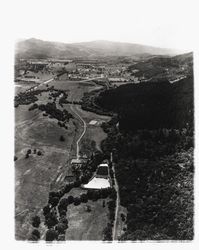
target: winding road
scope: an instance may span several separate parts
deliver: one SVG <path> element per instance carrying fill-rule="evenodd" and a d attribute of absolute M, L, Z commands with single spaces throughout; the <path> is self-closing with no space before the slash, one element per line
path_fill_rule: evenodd
<path fill-rule="evenodd" d="M 79 146 L 80 142 L 84 135 L 86 131 L 87 127 L 86 122 L 84 120 L 77 111 L 76 109 L 75 111 L 75 107 L 74 105 L 76 104 L 73 104 L 74 100 L 74 98 L 71 105 L 70 103 L 70 108 L 73 113 L 78 117 L 83 124 L 83 130 L 81 134 L 76 143 L 77 150 L 76 151 L 76 157 L 78 160 L 80 156 L 79 151 L 80 147 Z"/>
<path fill-rule="evenodd" d="M 76 115 L 83 124 L 83 130 L 81 134 L 76 143 L 77 150 L 76 151 L 76 158 L 79 159 L 80 155 L 79 153 L 80 149 L 80 142 L 86 132 L 87 126 L 86 122 L 84 120 L 75 108 L 74 99 L 75 97 L 72 96 L 72 103 L 70 104 L 70 108 L 72 112 Z M 106 77 L 94 77 L 96 78 L 92 78 L 84 80 L 78 81 L 81 83 L 95 80 L 100 79 L 106 79 L 106 84 L 105 82 L 107 89 L 109 89 L 109 85 L 108 78 Z M 48 82 L 53 80 L 55 78 L 48 80 Z M 47 83 L 46 81 L 45 83 Z"/>

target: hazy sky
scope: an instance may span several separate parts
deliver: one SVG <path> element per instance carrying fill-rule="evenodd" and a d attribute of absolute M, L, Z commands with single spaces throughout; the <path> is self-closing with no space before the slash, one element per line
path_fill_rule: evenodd
<path fill-rule="evenodd" d="M 29 38 L 33 37 L 45 40 L 59 41 L 64 42 L 76 42 L 96 40 L 102 40 L 121 41 L 144 44 L 162 47 L 167 47 L 183 49 L 192 49 L 197 43 L 194 36 L 196 25 L 195 14 L 197 9 L 196 4 L 197 1 L 191 0 L 186 1 L 182 0 L 58 0 L 54 1 L 48 0 L 29 0 L 23 1 L 19 0 L 13 2 L 11 9 L 14 16 L 13 21 L 13 35 L 17 38 Z"/>

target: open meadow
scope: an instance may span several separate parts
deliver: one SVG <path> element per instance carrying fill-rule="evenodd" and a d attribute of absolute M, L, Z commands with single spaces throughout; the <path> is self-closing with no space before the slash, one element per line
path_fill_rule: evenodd
<path fill-rule="evenodd" d="M 71 81 L 62 81 L 56 80 L 48 84 L 48 86 L 43 85 L 38 87 L 38 91 L 44 91 L 37 95 L 38 100 L 35 103 L 40 106 L 53 101 L 60 110 L 67 110 L 73 117 L 68 120 L 67 124 L 67 129 L 58 125 L 57 119 L 46 114 L 38 108 L 31 110 L 32 104 L 24 105 L 19 105 L 15 110 L 15 155 L 16 159 L 15 164 L 15 207 L 16 205 L 15 214 L 16 239 L 27 239 L 31 233 L 32 228 L 31 223 L 32 217 L 39 214 L 42 221 L 41 226 L 41 239 L 44 239 L 45 228 L 43 220 L 44 220 L 42 209 L 48 202 L 48 195 L 51 190 L 55 191 L 59 188 L 65 185 L 67 176 L 71 176 L 72 172 L 70 162 L 73 157 L 76 157 L 76 142 L 82 132 L 83 126 L 82 122 L 71 108 L 71 103 L 67 104 L 59 105 L 59 97 L 54 99 L 50 97 L 52 93 L 47 89 L 53 86 L 57 90 L 64 90 L 67 95 L 67 101 L 80 101 L 85 91 L 91 91 L 100 87 L 94 83 L 82 83 Z M 102 201 L 93 202 L 89 201 L 91 212 L 89 213 L 85 211 L 85 206 L 81 204 L 77 207 L 73 205 L 70 206 L 68 215 L 69 227 L 66 234 L 66 238 L 70 240 L 79 239 L 95 240 L 103 238 L 103 230 L 106 226 L 108 221 L 107 213 L 107 208 L 102 207 Z M 96 126 L 89 125 L 90 121 L 97 120 L 102 122 L 110 120 L 110 117 L 102 116 L 82 110 L 79 105 L 73 105 L 74 110 L 85 120 L 87 126 L 87 130 L 80 144 L 80 153 L 90 156 L 91 151 L 100 150 L 100 142 L 107 137 L 100 125 L 100 123 Z M 80 189 L 72 189 L 71 192 L 75 192 L 81 194 Z M 64 141 L 60 141 L 60 136 L 64 136 Z"/>

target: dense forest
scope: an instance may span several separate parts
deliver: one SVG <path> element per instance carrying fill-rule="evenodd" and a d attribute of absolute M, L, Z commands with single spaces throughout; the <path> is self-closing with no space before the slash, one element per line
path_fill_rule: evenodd
<path fill-rule="evenodd" d="M 127 208 L 127 217 L 126 224 L 127 228 L 120 240 L 192 240 L 194 235 L 193 230 L 193 179 L 194 172 L 193 159 L 193 152 L 194 142 L 193 138 L 194 126 L 193 114 L 194 110 L 193 103 L 193 78 L 188 78 L 172 84 L 166 81 L 154 83 L 144 83 L 137 85 L 127 85 L 101 92 L 95 99 L 97 106 L 101 106 L 102 111 L 111 111 L 116 114 L 110 122 L 102 125 L 108 135 L 107 139 L 102 143 L 103 152 L 108 155 L 112 151 L 115 164 L 116 175 L 119 185 L 120 199 L 121 205 Z"/>
<path fill-rule="evenodd" d="M 137 85 L 129 84 L 121 86 L 118 88 L 102 92 L 95 101 L 100 106 L 105 110 L 112 110 L 118 113 L 120 128 L 125 130 L 142 129 L 172 128 L 193 128 L 193 78 L 184 79 L 175 84 L 171 84 L 167 81 L 144 83 Z"/>

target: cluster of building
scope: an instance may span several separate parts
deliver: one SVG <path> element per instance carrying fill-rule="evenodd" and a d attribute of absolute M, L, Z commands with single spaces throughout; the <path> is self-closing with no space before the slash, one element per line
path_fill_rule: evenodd
<path fill-rule="evenodd" d="M 96 171 L 92 177 L 87 184 L 83 185 L 82 184 L 82 188 L 87 189 L 105 189 L 111 187 L 111 180 L 110 175 L 108 162 L 104 162 L 100 164 L 99 165 Z M 87 163 L 87 159 L 82 157 L 83 158 L 73 159 L 71 161 L 71 165 L 73 170 L 75 169 L 82 168 L 82 165 Z"/>
<path fill-rule="evenodd" d="M 74 80 L 85 80 L 99 78 L 108 78 L 109 82 L 118 85 L 126 83 L 139 83 L 146 80 L 144 76 L 136 77 L 134 73 L 138 71 L 136 69 L 135 72 L 128 72 L 128 65 L 124 64 L 116 64 L 118 65 L 108 63 L 84 62 L 79 62 L 78 60 L 56 59 L 48 59 L 42 60 L 30 59 L 26 60 L 21 58 L 17 64 L 15 72 L 16 72 L 15 76 L 16 81 L 26 81 L 38 83 L 39 79 L 32 74 L 31 78 L 27 73 L 28 71 L 33 73 L 38 72 L 49 73 L 57 74 L 60 70 L 66 72 L 65 79 Z"/>

